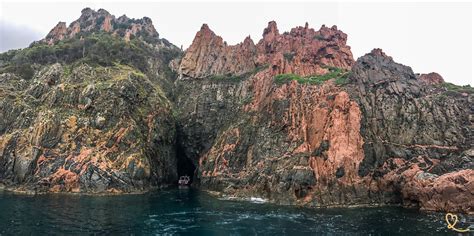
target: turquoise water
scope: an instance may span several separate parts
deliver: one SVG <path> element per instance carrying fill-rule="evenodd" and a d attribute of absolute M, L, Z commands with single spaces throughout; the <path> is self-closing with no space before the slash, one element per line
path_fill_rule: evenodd
<path fill-rule="evenodd" d="M 335 234 L 386 235 L 454 235 L 447 231 L 443 219 L 443 215 L 439 213 L 429 213 L 395 207 L 337 209 L 310 209 L 298 207 L 216 199 L 204 192 L 193 189 L 171 189 L 140 195 L 110 196 L 52 195 L 31 196 L 14 194 L 0 191 L 0 235 L 26 235 L 103 234 L 122 235 L 163 234 L 210 235 L 281 235 L 322 234 L 331 235 Z"/>

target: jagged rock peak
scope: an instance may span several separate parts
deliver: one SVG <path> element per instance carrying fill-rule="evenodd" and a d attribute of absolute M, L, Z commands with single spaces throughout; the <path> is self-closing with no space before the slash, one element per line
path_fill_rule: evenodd
<path fill-rule="evenodd" d="M 90 8 L 84 8 L 81 12 L 81 16 L 67 27 L 65 22 L 59 22 L 48 34 L 42 41 L 49 44 L 53 44 L 61 40 L 74 37 L 78 34 L 85 34 L 102 31 L 110 33 L 121 37 L 128 41 L 135 37 L 141 38 L 145 41 L 151 43 L 157 43 L 161 42 L 159 39 L 159 35 L 154 26 L 151 19 L 147 17 L 143 17 L 142 19 L 131 19 L 124 15 L 118 18 L 111 14 L 106 9 L 100 9 L 96 11 Z"/>
<path fill-rule="evenodd" d="M 279 31 L 277 27 L 277 23 L 274 21 L 269 21 L 268 24 L 267 28 L 264 29 L 262 37 L 263 35 L 264 39 L 267 35 L 273 35 L 271 36 L 279 35 Z"/>
<path fill-rule="evenodd" d="M 111 16 L 111 14 L 109 12 L 102 8 L 97 11 L 94 10 L 88 7 L 86 8 L 85 8 L 81 11 L 81 15 L 79 19 L 85 19 L 96 16 L 97 15 L 107 16 Z"/>
<path fill-rule="evenodd" d="M 293 73 L 306 76 L 306 75 L 323 74 L 327 72 L 327 66 L 331 66 L 348 69 L 353 65 L 354 61 L 350 48 L 346 43 L 347 35 L 334 26 L 330 28 L 324 26 L 317 32 L 307 24 L 292 29 L 288 32 L 280 34 L 275 21 L 270 21 L 267 27 L 263 30 L 262 39 L 255 45 L 249 36 L 240 44 L 229 46 L 204 23 L 181 61 L 179 70 L 181 75 L 196 78 L 202 78 L 212 75 L 226 75 L 231 74 L 238 75 L 254 71 L 257 66 L 267 66 L 272 69 L 269 74 Z"/>
<path fill-rule="evenodd" d="M 411 67 L 395 62 L 392 57 L 387 55 L 380 49 L 376 48 L 369 53 L 357 59 L 355 64 L 352 69 L 353 74 L 352 78 L 364 83 L 369 84 L 379 84 L 397 81 L 401 82 L 406 81 L 412 81 L 414 87 L 418 87 L 418 82 L 416 82 L 416 77 Z"/>
<path fill-rule="evenodd" d="M 210 30 L 209 26 L 207 25 L 209 24 L 204 23 L 201 27 L 200 31 L 210 31 L 212 32 L 212 30 Z"/>
<path fill-rule="evenodd" d="M 47 37 L 55 38 L 58 40 L 62 40 L 66 34 L 67 33 L 67 29 L 66 22 L 58 22 L 58 24 L 49 32 Z"/>
<path fill-rule="evenodd" d="M 392 59 L 392 57 L 388 56 L 384 53 L 382 49 L 378 48 L 374 48 L 370 53 L 372 55 L 377 56 L 384 57 Z"/>
<path fill-rule="evenodd" d="M 200 29 L 196 34 L 191 46 L 187 50 L 179 66 L 178 72 L 182 75 L 197 78 L 207 77 L 213 75 L 220 74 L 224 71 L 234 74 L 239 74 L 244 73 L 255 68 L 254 57 L 256 53 L 255 43 L 248 37 L 240 44 L 229 46 L 224 42 L 222 38 L 214 33 L 207 24 L 203 24 Z"/>
<path fill-rule="evenodd" d="M 200 29 L 197 33 L 195 39 L 193 40 L 198 41 L 200 41 L 203 37 L 208 39 L 215 38 L 222 41 L 222 39 L 221 37 L 216 35 L 209 27 L 207 24 L 203 24 Z"/>

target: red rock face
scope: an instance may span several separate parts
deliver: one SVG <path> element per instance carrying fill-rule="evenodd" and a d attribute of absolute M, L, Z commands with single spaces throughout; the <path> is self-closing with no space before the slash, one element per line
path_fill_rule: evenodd
<path fill-rule="evenodd" d="M 323 65 L 349 69 L 354 62 L 350 47 L 346 45 L 347 35 L 341 31 L 335 26 L 329 28 L 323 25 L 318 32 L 307 26 L 294 28 L 288 33 L 279 34 L 277 27 L 275 22 L 269 22 L 268 27 L 264 30 L 263 37 L 257 45 L 258 49 L 257 64 L 264 65 L 269 64 L 273 70 L 275 74 L 293 73 L 303 76 L 326 73 L 327 69 L 323 68 Z"/>
<path fill-rule="evenodd" d="M 421 82 L 425 84 L 435 85 L 436 84 L 440 84 L 444 83 L 444 78 L 443 80 L 442 76 L 435 72 L 430 72 L 432 73 L 425 74 L 421 74 L 418 79 Z"/>
<path fill-rule="evenodd" d="M 339 206 L 369 204 L 402 204 L 409 207 L 417 207 L 424 210 L 447 211 L 472 213 L 474 204 L 471 196 L 474 191 L 474 170 L 453 170 L 441 175 L 431 174 L 432 170 L 441 166 L 442 160 L 424 155 L 405 159 L 394 156 L 389 157 L 380 168 L 375 169 L 365 176 L 359 174 L 360 166 L 366 155 L 364 149 L 365 140 L 361 132 L 363 115 L 357 101 L 349 96 L 348 92 L 330 83 L 319 86 L 297 84 L 296 81 L 276 87 L 266 77 L 265 71 L 257 73 L 249 82 L 255 95 L 254 100 L 242 109 L 254 115 L 244 124 L 235 124 L 220 133 L 211 148 L 200 156 L 199 161 L 200 176 L 204 188 L 220 191 L 228 196 L 242 197 L 261 196 L 278 203 L 288 203 L 311 206 Z M 415 145 L 403 147 L 407 149 L 438 149 L 453 153 L 458 148 L 436 145 Z M 308 176 L 298 183 L 294 179 L 301 175 Z M 307 162 L 299 160 L 301 155 L 309 157 Z M 294 174 L 291 178 L 284 180 L 289 172 Z M 222 189 L 215 186 L 233 186 Z M 272 131 L 262 131 L 263 127 Z M 233 179 L 240 181 L 235 185 Z M 286 104 L 283 109 L 279 104 Z M 257 131 L 249 133 L 248 129 Z M 288 185 L 292 187 L 281 187 Z M 282 142 L 276 140 L 286 140 Z"/>
<path fill-rule="evenodd" d="M 350 47 L 346 45 L 347 35 L 335 27 L 328 28 L 323 25 L 320 30 L 316 31 L 308 26 L 294 28 L 289 32 L 280 34 L 275 23 L 272 20 L 264 30 L 263 37 L 256 46 L 248 36 L 242 43 L 230 47 L 206 25 L 202 26 L 181 62 L 179 69 L 180 75 L 195 78 L 203 78 L 212 75 L 239 75 L 253 71 L 258 67 L 269 67 L 272 75 L 287 73 L 295 73 L 303 76 L 310 75 L 319 75 L 327 72 L 326 66 L 331 66 L 349 69 L 354 62 Z"/>
<path fill-rule="evenodd" d="M 184 75 L 197 78 L 211 76 L 209 75 L 230 74 L 242 74 L 246 72 L 252 71 L 255 67 L 254 57 L 256 53 L 256 48 L 250 37 L 247 37 L 244 42 L 233 46 L 228 46 L 221 37 L 217 36 L 214 32 L 210 30 L 208 26 L 204 24 L 196 35 L 191 47 L 187 51 L 183 59 L 179 68 L 180 73 Z"/>
<path fill-rule="evenodd" d="M 428 172 L 441 162 L 435 159 L 420 156 L 411 161 L 407 161 L 400 158 L 394 158 L 386 162 L 383 169 L 388 172 L 381 180 L 377 181 L 377 185 L 373 185 L 372 188 L 387 191 L 395 191 L 396 186 L 400 186 L 404 206 L 418 207 L 424 210 L 473 213 L 474 199 L 471 197 L 474 190 L 474 171 L 470 169 L 450 172 L 439 176 Z"/>
<path fill-rule="evenodd" d="M 280 119 L 276 110 L 272 109 L 273 105 L 267 106 L 268 112 L 272 114 L 271 121 L 273 126 L 280 126 L 287 127 L 288 141 L 300 144 L 290 152 L 284 154 L 290 158 L 299 154 L 310 153 L 307 168 L 313 171 L 316 185 L 311 186 L 311 191 L 300 200 L 302 204 L 315 204 L 315 199 L 319 205 L 343 204 L 345 197 L 352 195 L 352 191 L 343 191 L 352 187 L 359 187 L 361 179 L 358 175 L 359 164 L 365 156 L 362 147 L 364 141 L 360 133 L 361 112 L 357 103 L 349 98 L 348 93 L 329 83 L 319 88 L 309 85 L 301 86 L 295 80 L 291 83 L 280 87 L 270 93 L 272 103 L 279 101 L 289 101 L 289 108 Z M 335 197 L 326 195 L 331 192 L 339 192 L 340 196 Z M 284 123 L 273 123 L 281 120 Z"/>
<path fill-rule="evenodd" d="M 367 197 L 353 198 L 357 194 L 368 196 L 369 177 L 362 178 L 358 175 L 359 165 L 364 157 L 363 139 L 360 133 L 361 121 L 361 111 L 356 101 L 352 100 L 347 92 L 331 83 L 327 83 L 320 86 L 298 84 L 296 81 L 276 87 L 272 84 L 271 79 L 265 79 L 265 72 L 259 72 L 250 82 L 255 94 L 265 94 L 256 96 L 254 102 L 242 108 L 253 115 L 248 121 L 232 125 L 220 134 L 212 147 L 199 158 L 200 177 L 205 188 L 221 191 L 228 195 L 239 197 L 258 196 L 262 194 L 271 200 L 280 203 L 290 202 L 296 204 L 311 206 L 324 206 L 367 203 Z M 240 184 L 224 190 L 215 189 L 214 186 L 227 186 L 229 179 L 238 178 Z M 257 180 L 253 179 L 258 175 Z"/>
<path fill-rule="evenodd" d="M 68 29 L 65 22 L 59 22 L 48 34 L 47 38 L 45 40 L 49 43 L 47 44 L 52 44 L 55 42 L 53 41 L 58 41 L 64 39 L 65 36 L 66 38 L 68 31 Z"/>

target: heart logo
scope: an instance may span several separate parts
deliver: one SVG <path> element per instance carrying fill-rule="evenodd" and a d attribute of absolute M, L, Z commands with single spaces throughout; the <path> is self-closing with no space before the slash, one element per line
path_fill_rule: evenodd
<path fill-rule="evenodd" d="M 445 219 L 447 223 L 447 228 L 450 229 L 454 230 L 454 231 L 463 233 L 464 232 L 469 232 L 470 230 L 469 228 L 465 229 L 461 229 L 455 228 L 456 223 L 457 225 L 458 220 L 458 216 L 454 214 L 450 213 L 448 213 L 445 215 Z"/>
<path fill-rule="evenodd" d="M 447 213 L 449 214 L 446 214 L 446 221 L 448 225 L 449 230 L 450 229 L 454 228 L 454 227 L 458 221 L 458 219 L 457 215 L 451 213 Z"/>

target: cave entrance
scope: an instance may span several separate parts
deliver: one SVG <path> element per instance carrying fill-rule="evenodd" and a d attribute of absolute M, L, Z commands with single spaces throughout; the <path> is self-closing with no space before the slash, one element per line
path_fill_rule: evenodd
<path fill-rule="evenodd" d="M 187 157 L 185 153 L 183 148 L 179 145 L 177 145 L 177 151 L 176 149 L 177 159 L 177 168 L 178 178 L 182 176 L 189 176 L 192 184 L 195 176 L 196 167 L 192 160 Z"/>

